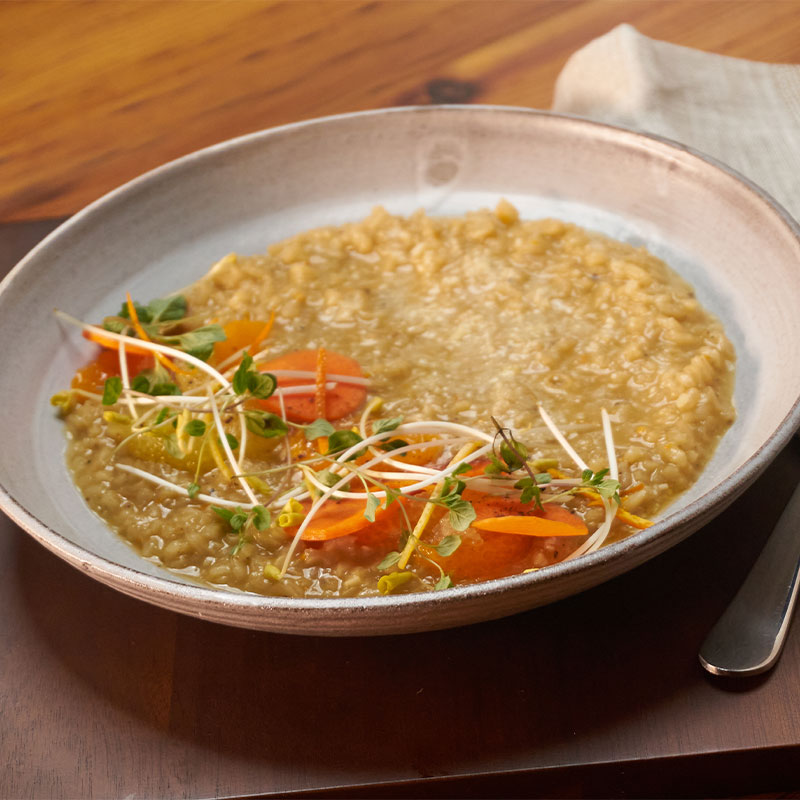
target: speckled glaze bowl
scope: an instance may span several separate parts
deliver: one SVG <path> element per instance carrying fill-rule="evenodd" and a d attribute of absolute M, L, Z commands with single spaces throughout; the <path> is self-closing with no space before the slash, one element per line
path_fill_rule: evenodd
<path fill-rule="evenodd" d="M 183 613 L 236 626 L 298 634 L 369 635 L 430 630 L 500 617 L 575 594 L 641 564 L 690 535 L 735 499 L 780 451 L 800 422 L 800 359 L 788 359 L 786 345 L 800 341 L 800 229 L 765 193 L 726 167 L 674 143 L 580 119 L 515 108 L 450 106 L 391 109 L 315 120 L 260 132 L 217 145 L 161 167 L 121 187 L 77 214 L 32 251 L 0 285 L 0 337 L 2 341 L 0 507 L 44 546 L 93 577 L 132 596 Z M 359 219 L 379 203 L 400 214 L 422 206 L 430 213 L 454 214 L 495 203 L 502 195 L 517 205 L 525 217 L 555 216 L 649 248 L 693 284 L 702 303 L 722 319 L 738 353 L 735 401 L 738 417 L 697 484 L 645 531 L 586 556 L 534 573 L 436 593 L 343 600 L 270 598 L 196 585 L 143 560 L 87 509 L 65 470 L 63 430 L 48 402 L 86 357 L 85 343 L 49 314 L 56 306 L 84 319 L 99 319 L 127 288 L 136 296 L 159 296 L 192 282 L 226 252 L 260 252 L 276 240 L 317 225 Z"/>

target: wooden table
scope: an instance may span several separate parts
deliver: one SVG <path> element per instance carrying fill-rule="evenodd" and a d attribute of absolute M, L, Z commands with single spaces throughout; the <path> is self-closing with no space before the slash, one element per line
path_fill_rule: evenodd
<path fill-rule="evenodd" d="M 686 796 L 792 792 L 800 787 L 800 635 L 795 627 L 776 671 L 747 682 L 715 681 L 697 664 L 697 646 L 737 588 L 800 477 L 800 448 L 795 441 L 748 493 L 717 521 L 657 560 L 577 598 L 494 623 L 420 636 L 333 640 L 270 635 L 220 627 L 150 607 L 109 590 L 60 562 L 3 517 L 0 526 L 0 794 L 8 798 L 303 796 Z M 621 22 L 631 22 L 647 35 L 739 57 L 800 63 L 800 2 L 452 2 L 0 3 L 0 270 L 5 271 L 62 217 L 151 166 L 227 137 L 292 120 L 386 105 L 453 101 L 549 106 L 555 77 L 572 51 Z"/>

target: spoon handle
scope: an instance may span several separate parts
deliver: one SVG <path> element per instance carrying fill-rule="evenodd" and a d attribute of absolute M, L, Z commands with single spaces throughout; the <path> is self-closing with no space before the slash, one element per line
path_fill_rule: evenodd
<path fill-rule="evenodd" d="M 800 567 L 800 486 L 794 492 L 764 548 L 738 592 L 705 640 L 699 651 L 700 662 L 707 671 L 715 675 L 738 676 L 755 675 L 769 670 L 778 659 L 786 636 L 798 592 Z"/>

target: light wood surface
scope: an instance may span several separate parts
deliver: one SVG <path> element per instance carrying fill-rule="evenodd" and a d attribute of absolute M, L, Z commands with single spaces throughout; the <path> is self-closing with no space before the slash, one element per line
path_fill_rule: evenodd
<path fill-rule="evenodd" d="M 796 622 L 777 671 L 748 682 L 714 682 L 698 667 L 696 649 L 743 579 L 800 476 L 800 449 L 794 441 L 744 497 L 705 529 L 653 562 L 579 597 L 493 623 L 420 636 L 330 640 L 270 635 L 214 625 L 146 605 L 102 586 L 45 551 L 4 516 L 0 526 L 0 798 L 144 797 L 631 797 L 730 796 L 799 797 L 800 719 L 795 711 L 800 680 L 800 637 Z M 800 2 L 529 0 L 329 2 L 0 2 L 0 276 L 54 225 L 30 220 L 67 215 L 141 172 L 209 144 L 257 129 L 326 114 L 402 104 L 458 101 L 550 107 L 555 78 L 572 51 L 624 21 L 651 37 L 738 57 L 800 64 Z"/>
<path fill-rule="evenodd" d="M 247 132 L 310 117 L 386 106 L 449 101 L 550 107 L 555 78 L 571 52 L 624 21 L 649 36 L 733 56 L 775 62 L 800 62 L 800 4 L 794 0 L 584 0 L 420 0 L 371 2 L 302 0 L 291 2 L 173 2 L 0 2 L 0 222 L 67 215 L 141 172 L 206 145 Z"/>

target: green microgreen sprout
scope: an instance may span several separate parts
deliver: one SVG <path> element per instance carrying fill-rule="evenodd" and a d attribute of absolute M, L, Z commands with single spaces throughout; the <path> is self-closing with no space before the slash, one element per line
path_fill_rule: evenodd
<path fill-rule="evenodd" d="M 235 557 L 249 539 L 246 534 L 247 530 L 251 525 L 261 532 L 271 526 L 271 513 L 263 506 L 257 505 L 247 512 L 239 506 L 233 510 L 217 506 L 211 506 L 212 510 L 227 523 L 232 531 L 238 534 L 238 541 L 231 550 L 231 555 Z"/>
<path fill-rule="evenodd" d="M 534 502 L 538 508 L 542 509 L 540 482 L 528 463 L 528 450 L 522 443 L 515 439 L 511 430 L 502 427 L 493 415 L 491 419 L 497 430 L 497 434 L 502 440 L 499 450 L 500 459 L 495 456 L 495 463 L 501 460 L 504 466 L 501 470 L 510 474 L 523 468 L 528 473 L 527 477 L 519 480 L 514 487 L 522 490 L 521 502 Z"/>
<path fill-rule="evenodd" d="M 272 374 L 259 372 L 251 355 L 245 351 L 241 361 L 233 376 L 232 383 L 233 390 L 236 395 L 243 395 L 247 394 L 258 399 L 270 398 L 277 388 L 277 380 Z"/>

